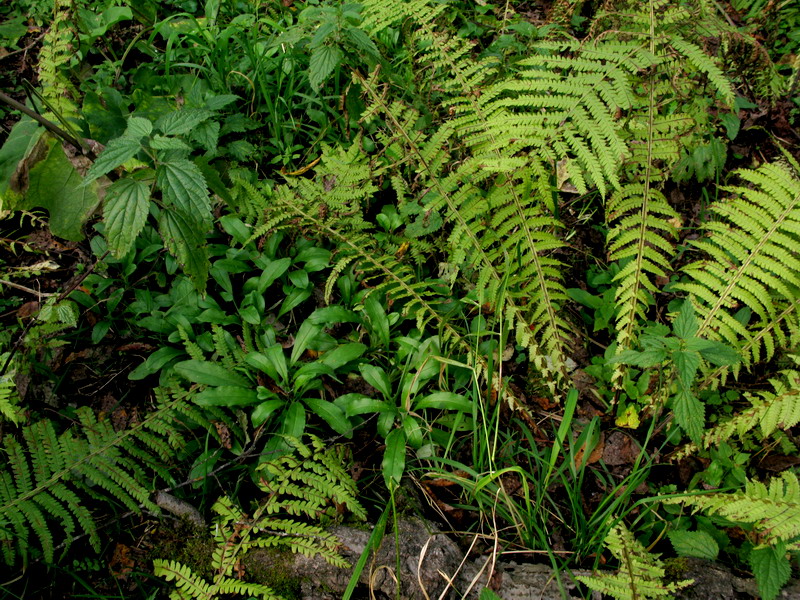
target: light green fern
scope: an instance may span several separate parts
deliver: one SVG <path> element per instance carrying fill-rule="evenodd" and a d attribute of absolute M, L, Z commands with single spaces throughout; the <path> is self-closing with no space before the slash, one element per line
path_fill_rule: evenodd
<path fill-rule="evenodd" d="M 737 173 L 749 186 L 733 186 L 722 188 L 733 196 L 713 204 L 709 212 L 716 218 L 703 226 L 704 237 L 691 242 L 708 257 L 694 262 L 683 270 L 692 279 L 675 287 L 688 293 L 701 319 L 698 335 L 720 340 L 741 351 L 743 364 L 747 366 L 773 357 L 777 348 L 794 346 L 800 336 L 800 257 L 797 252 L 796 232 L 800 226 L 800 182 L 797 163 L 767 163 L 756 170 L 741 170 Z M 704 385 L 714 384 L 726 371 L 723 367 L 706 379 Z"/>
<path fill-rule="evenodd" d="M 796 475 L 790 471 L 786 471 L 766 484 L 752 480 L 747 481 L 744 491 L 729 493 L 712 493 L 670 498 L 663 501 L 669 504 L 680 503 L 709 514 L 715 514 L 735 522 L 752 524 L 757 535 L 757 547 L 773 546 L 784 543 L 787 551 L 800 551 L 800 484 Z"/>
<path fill-rule="evenodd" d="M 672 583 L 664 583 L 665 572 L 663 565 L 656 555 L 650 554 L 634 537 L 621 522 L 610 530 L 604 541 L 606 547 L 620 563 L 620 567 L 616 574 L 596 573 L 592 577 L 580 576 L 576 578 L 592 590 L 609 595 L 619 600 L 642 600 L 650 598 L 670 598 L 673 593 L 692 584 L 691 579 Z"/>
<path fill-rule="evenodd" d="M 178 428 L 180 415 L 187 411 L 185 398 L 180 395 L 162 403 L 159 409 L 134 426 L 117 432 L 107 420 L 99 420 L 88 407 L 77 409 L 75 426 L 59 434 L 50 420 L 44 420 L 22 428 L 20 436 L 6 435 L 2 442 L 4 464 L 0 471 L 0 544 L 6 564 L 13 565 L 19 557 L 26 564 L 32 549 L 38 547 L 47 563 L 54 560 L 56 547 L 61 543 L 53 531 L 62 531 L 65 550 L 77 534 L 88 534 L 91 545 L 99 551 L 100 542 L 96 525 L 84 499 L 89 498 L 122 505 L 137 513 L 143 508 L 159 512 L 149 497 L 154 473 L 167 482 L 173 481 L 168 468 L 176 449 L 185 443 Z"/>
<path fill-rule="evenodd" d="M 223 594 L 258 596 L 267 600 L 281 600 L 267 585 L 243 582 L 234 577 L 234 570 L 248 551 L 255 548 L 277 547 L 308 556 L 320 555 L 332 565 L 342 567 L 349 566 L 337 551 L 339 540 L 321 526 L 336 517 L 338 505 L 344 507 L 356 518 L 364 521 L 366 513 L 356 499 L 357 491 L 355 483 L 344 469 L 339 448 L 326 446 L 324 441 L 312 436 L 307 444 L 297 439 L 286 438 L 292 452 L 263 464 L 260 468 L 259 486 L 268 496 L 251 517 L 243 513 L 227 496 L 218 500 L 212 508 L 218 515 L 212 528 L 216 545 L 211 561 L 215 574 L 212 582 L 207 582 L 193 573 L 189 567 L 172 560 L 154 560 L 154 573 L 176 583 L 177 589 L 172 593 L 171 598 L 212 600 Z"/>

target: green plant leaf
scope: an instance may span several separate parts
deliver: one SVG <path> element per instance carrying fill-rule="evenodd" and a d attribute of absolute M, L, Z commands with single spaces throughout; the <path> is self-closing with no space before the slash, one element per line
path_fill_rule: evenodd
<path fill-rule="evenodd" d="M 774 600 L 779 594 L 781 589 L 788 581 L 791 574 L 791 566 L 786 554 L 785 545 L 781 543 L 773 547 L 756 548 L 751 551 L 749 560 L 762 600 Z"/>
<path fill-rule="evenodd" d="M 145 225 L 149 211 L 149 188 L 144 183 L 128 178 L 123 178 L 115 182 L 107 189 L 104 204 L 105 236 L 110 249 L 117 258 L 124 256 L 130 249 Z"/>
<path fill-rule="evenodd" d="M 143 379 L 158 372 L 168 363 L 174 359 L 181 356 L 185 356 L 185 352 L 176 348 L 165 346 L 155 351 L 140 365 L 128 374 L 128 379 L 134 381 Z"/>
<path fill-rule="evenodd" d="M 259 427 L 277 410 L 285 405 L 284 400 L 274 399 L 261 402 L 253 411 L 251 415 L 251 420 L 253 427 Z"/>
<path fill-rule="evenodd" d="M 132 158 L 141 150 L 141 144 L 137 139 L 125 136 L 111 140 L 88 171 L 85 178 L 86 183 L 91 182 L 113 170 Z"/>
<path fill-rule="evenodd" d="M 695 315 L 693 306 L 690 301 L 685 300 L 682 305 L 680 310 L 673 323 L 673 331 L 678 338 L 685 340 L 694 337 L 698 330 L 699 326 Z"/>
<path fill-rule="evenodd" d="M 5 142 L 0 149 L 0 210 L 7 210 L 12 200 L 21 194 L 19 178 L 13 176 L 25 159 L 37 146 L 39 139 L 46 130 L 36 122 L 24 114 L 18 123 L 14 125 Z"/>
<path fill-rule="evenodd" d="M 371 337 L 372 345 L 385 348 L 389 346 L 390 333 L 389 329 L 390 325 L 385 311 L 379 299 L 373 294 L 368 297 L 364 303 L 364 308 L 368 321 Z"/>
<path fill-rule="evenodd" d="M 323 82 L 330 76 L 336 67 L 340 64 L 343 57 L 343 53 L 338 47 L 322 45 L 313 49 L 309 63 L 309 82 L 313 90 L 318 91 Z"/>
<path fill-rule="evenodd" d="M 386 484 L 389 489 L 395 488 L 399 485 L 405 470 L 406 436 L 404 429 L 394 429 L 386 436 L 386 446 L 382 462 L 382 473 Z"/>
<path fill-rule="evenodd" d="M 318 361 L 327 365 L 333 369 L 338 369 L 348 363 L 361 357 L 368 348 L 363 344 L 353 342 L 340 345 L 330 350 L 326 351 Z"/>
<path fill-rule="evenodd" d="M 195 403 L 201 406 L 240 406 L 257 404 L 259 400 L 256 390 L 235 385 L 218 385 L 220 386 L 208 388 L 194 395 L 192 399 Z"/>
<path fill-rule="evenodd" d="M 362 318 L 355 312 L 338 305 L 334 305 L 317 309 L 307 318 L 313 322 L 329 326 L 341 323 L 362 323 Z"/>
<path fill-rule="evenodd" d="M 210 110 L 195 108 L 185 108 L 168 113 L 158 119 L 155 125 L 164 135 L 182 135 L 190 132 L 201 123 L 209 119 L 214 113 Z"/>
<path fill-rule="evenodd" d="M 295 364 L 322 329 L 323 328 L 319 325 L 306 320 L 300 326 L 296 334 L 290 358 L 290 364 Z"/>
<path fill-rule="evenodd" d="M 165 199 L 185 214 L 193 217 L 201 233 L 205 233 L 211 226 L 211 208 L 209 195 L 206 186 L 205 180 L 199 168 L 191 161 L 184 159 L 176 159 L 169 162 L 162 163 L 157 169 L 157 183 L 160 188 Z"/>
<path fill-rule="evenodd" d="M 267 267 L 263 269 L 258 281 L 258 290 L 262 295 L 273 282 L 287 271 L 291 264 L 291 258 L 283 258 L 276 260 L 270 261 Z"/>
<path fill-rule="evenodd" d="M 694 443 L 700 443 L 704 429 L 705 420 L 704 415 L 704 406 L 689 390 L 683 390 L 676 394 L 672 399 L 672 409 L 677 422 L 686 432 Z"/>
<path fill-rule="evenodd" d="M 396 408 L 382 400 L 355 393 L 350 393 L 338 397 L 334 402 L 343 409 L 348 417 L 360 414 L 387 412 L 395 412 Z"/>
<path fill-rule="evenodd" d="M 701 356 L 715 366 L 730 366 L 741 362 L 741 356 L 736 350 L 721 342 L 712 341 L 709 345 L 699 350 Z"/>
<path fill-rule="evenodd" d="M 209 262 L 203 229 L 200 224 L 182 212 L 164 209 L 159 216 L 159 232 L 168 251 L 175 257 L 198 291 L 204 292 L 208 278 Z"/>
<path fill-rule="evenodd" d="M 472 402 L 462 395 L 449 392 L 441 391 L 429 394 L 414 401 L 414 405 L 415 409 L 432 408 L 447 410 L 454 410 L 464 412 L 472 412 Z"/>
<path fill-rule="evenodd" d="M 152 123 L 146 118 L 130 116 L 127 121 L 127 125 L 124 136 L 138 141 L 143 137 L 148 136 L 151 134 L 153 127 Z"/>
<path fill-rule="evenodd" d="M 176 364 L 174 367 L 175 371 L 190 382 L 213 386 L 234 386 L 246 388 L 250 388 L 253 384 L 245 378 L 235 373 L 216 363 L 203 360 L 188 360 Z"/>
<path fill-rule="evenodd" d="M 711 535 L 704 531 L 671 531 L 668 535 L 671 542 L 677 554 L 683 556 L 702 558 L 708 560 L 716 560 L 719 552 L 719 548 L 717 542 Z"/>
<path fill-rule="evenodd" d="M 298 306 L 312 295 L 312 289 L 305 289 L 293 288 L 286 297 L 281 305 L 278 313 L 278 317 L 281 317 Z"/>
<path fill-rule="evenodd" d="M 365 381 L 380 392 L 386 399 L 391 398 L 392 393 L 389 377 L 383 369 L 374 365 L 368 364 L 359 364 L 359 369 Z"/>
<path fill-rule="evenodd" d="M 24 203 L 18 205 L 14 208 L 28 208 L 41 207 L 48 210 L 50 231 L 56 236 L 73 241 L 83 240 L 82 230 L 83 224 L 97 208 L 99 201 L 97 193 L 98 185 L 92 182 L 85 184 L 81 177 L 65 154 L 61 143 L 53 138 L 45 141 L 48 148 L 45 158 L 34 165 L 28 175 L 29 184 L 25 196 Z"/>
<path fill-rule="evenodd" d="M 352 437 L 352 427 L 344 411 L 334 403 L 317 398 L 303 398 L 303 401 L 309 409 L 322 419 L 337 433 L 349 439 Z"/>

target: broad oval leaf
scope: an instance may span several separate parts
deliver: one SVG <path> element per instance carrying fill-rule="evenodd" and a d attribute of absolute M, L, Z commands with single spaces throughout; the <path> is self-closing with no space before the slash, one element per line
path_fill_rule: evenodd
<path fill-rule="evenodd" d="M 190 382 L 195 383 L 213 386 L 236 386 L 245 388 L 249 388 L 253 385 L 247 379 L 229 370 L 218 364 L 208 361 L 192 359 L 178 363 L 174 367 L 175 371 Z"/>
<path fill-rule="evenodd" d="M 433 408 L 448 410 L 454 410 L 464 412 L 472 412 L 472 402 L 462 395 L 449 392 L 440 391 L 429 394 L 414 401 L 414 406 L 416 409 Z"/>
<path fill-rule="evenodd" d="M 386 484 L 389 489 L 395 488 L 399 485 L 405 469 L 406 439 L 406 435 L 404 429 L 395 429 L 390 432 L 386 438 L 386 446 L 382 463 L 382 473 Z"/>
<path fill-rule="evenodd" d="M 352 437 L 352 427 L 344 411 L 334 403 L 316 398 L 304 398 L 303 401 L 311 411 L 321 418 L 337 433 L 349 439 Z"/>
<path fill-rule="evenodd" d="M 220 386 L 208 388 L 194 395 L 192 399 L 195 403 L 201 406 L 241 406 L 257 404 L 259 401 L 258 395 L 255 389 L 241 387 L 234 385 L 220 385 Z"/>

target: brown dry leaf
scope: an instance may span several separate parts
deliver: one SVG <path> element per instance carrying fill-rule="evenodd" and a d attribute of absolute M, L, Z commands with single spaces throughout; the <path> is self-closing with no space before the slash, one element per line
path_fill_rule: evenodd
<path fill-rule="evenodd" d="M 601 433 L 598 443 L 594 447 L 591 451 L 586 461 L 586 465 L 597 463 L 603 455 L 605 444 L 605 434 Z M 584 453 L 586 452 L 586 441 L 578 451 L 575 456 L 575 462 L 577 466 L 583 464 Z"/>
<path fill-rule="evenodd" d="M 221 446 L 229 450 L 232 448 L 232 443 L 231 439 L 232 437 L 230 429 L 223 423 L 219 421 L 212 421 L 219 436 Z"/>
<path fill-rule="evenodd" d="M 119 580 L 126 581 L 128 576 L 132 571 L 135 566 L 135 561 L 131 556 L 132 552 L 131 548 L 118 542 L 115 547 L 113 555 L 108 565 L 113 576 Z"/>
<path fill-rule="evenodd" d="M 641 450 L 637 442 L 631 437 L 620 431 L 613 431 L 606 439 L 605 445 L 602 456 L 605 463 L 610 466 L 615 466 L 633 464 L 640 454 Z"/>

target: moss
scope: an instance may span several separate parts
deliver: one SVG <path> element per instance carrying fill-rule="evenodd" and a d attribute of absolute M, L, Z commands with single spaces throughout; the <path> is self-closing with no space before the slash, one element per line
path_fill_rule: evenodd
<path fill-rule="evenodd" d="M 272 548 L 259 550 L 257 554 L 266 555 L 266 559 L 254 559 L 254 553 L 247 554 L 244 559 L 245 570 L 251 580 L 260 583 L 268 585 L 274 593 L 286 600 L 298 600 L 302 599 L 301 584 L 301 579 L 296 576 L 292 570 L 293 560 L 291 551 Z"/>
<path fill-rule="evenodd" d="M 175 560 L 189 567 L 196 574 L 204 578 L 210 578 L 214 575 L 210 564 L 215 546 L 214 541 L 207 530 L 199 530 L 188 525 L 180 525 L 174 529 L 163 525 L 156 532 L 152 541 L 153 545 L 148 557 L 150 559 L 164 559 Z"/>
<path fill-rule="evenodd" d="M 690 569 L 689 561 L 684 557 L 680 557 L 676 558 L 664 559 L 665 577 L 667 581 L 672 582 L 680 581 L 686 578 L 686 575 Z"/>

